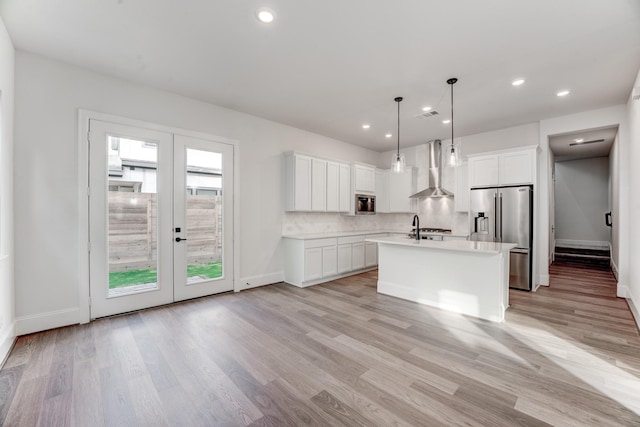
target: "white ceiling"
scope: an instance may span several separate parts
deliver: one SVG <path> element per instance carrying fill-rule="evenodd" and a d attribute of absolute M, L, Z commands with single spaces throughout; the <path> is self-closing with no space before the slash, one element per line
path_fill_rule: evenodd
<path fill-rule="evenodd" d="M 460 78 L 454 89 L 456 137 L 508 127 L 595 108 L 626 103 L 640 65 L 640 1 L 634 0 L 454 0 L 351 0 L 347 1 L 223 0 L 0 0 L 0 13 L 17 48 L 265 118 L 380 151 L 392 150 L 396 143 L 396 95 L 406 98 L 401 104 L 401 146 L 413 146 L 435 138 L 450 137 L 450 127 L 440 122 L 450 114 L 449 76 Z M 266 5 L 278 13 L 271 26 L 256 21 L 255 10 Z M 431 105 L 441 114 L 424 120 L 415 119 L 423 105 Z M 527 80 L 523 86 L 513 87 L 510 82 L 520 76 Z M 572 93 L 560 99 L 554 93 L 566 88 Z M 371 129 L 363 131 L 361 123 L 371 123 Z M 383 136 L 388 132 L 395 134 L 390 140 Z"/>
<path fill-rule="evenodd" d="M 556 161 L 563 161 L 597 157 L 604 157 L 608 156 L 618 131 L 618 126 L 610 127 L 586 130 L 549 137 L 549 145 L 552 152 L 554 153 Z M 576 144 L 579 139 L 583 139 L 582 144 Z"/>

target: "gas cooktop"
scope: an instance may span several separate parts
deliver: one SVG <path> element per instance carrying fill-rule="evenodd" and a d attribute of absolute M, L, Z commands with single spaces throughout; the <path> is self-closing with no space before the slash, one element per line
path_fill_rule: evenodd
<path fill-rule="evenodd" d="M 423 228 L 420 228 L 420 233 L 434 233 L 451 234 L 452 230 L 450 229 L 436 228 L 427 227 Z M 411 232 L 415 234 L 415 229 L 412 229 Z"/>

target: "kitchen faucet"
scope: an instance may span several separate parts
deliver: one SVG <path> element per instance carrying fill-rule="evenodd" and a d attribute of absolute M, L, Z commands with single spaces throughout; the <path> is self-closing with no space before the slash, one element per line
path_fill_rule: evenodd
<path fill-rule="evenodd" d="M 412 225 L 413 226 L 415 227 L 415 239 L 419 241 L 420 239 L 420 231 L 419 218 L 417 214 L 415 216 L 414 214 Z"/>

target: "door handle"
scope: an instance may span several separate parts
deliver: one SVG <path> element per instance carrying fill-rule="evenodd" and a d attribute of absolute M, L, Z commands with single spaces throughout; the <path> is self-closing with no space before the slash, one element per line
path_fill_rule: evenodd
<path fill-rule="evenodd" d="M 606 213 L 605 214 L 605 225 L 611 227 L 612 225 L 612 216 L 611 218 L 612 213 L 610 212 Z"/>
<path fill-rule="evenodd" d="M 185 239 L 178 237 L 176 237 L 175 240 L 177 242 L 185 241 L 188 239 L 184 238 Z"/>

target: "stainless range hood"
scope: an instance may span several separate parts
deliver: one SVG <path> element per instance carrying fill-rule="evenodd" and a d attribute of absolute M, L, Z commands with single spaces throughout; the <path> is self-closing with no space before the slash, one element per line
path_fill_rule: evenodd
<path fill-rule="evenodd" d="M 447 197 L 452 197 L 453 193 L 445 189 L 440 187 L 441 179 L 441 140 L 437 139 L 428 142 L 429 146 L 429 187 L 418 192 L 410 196 L 410 198 L 423 198 L 430 197 L 434 198 Z"/>

